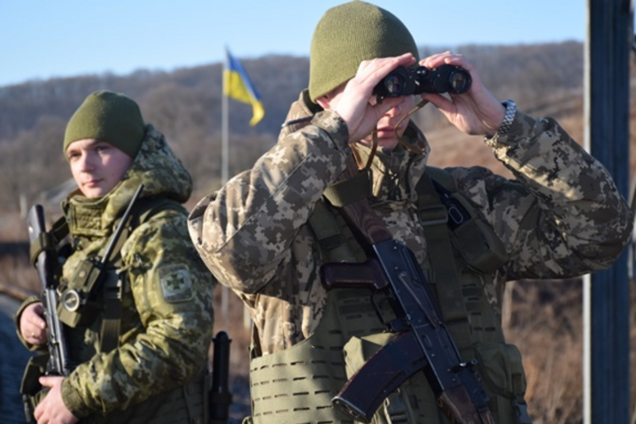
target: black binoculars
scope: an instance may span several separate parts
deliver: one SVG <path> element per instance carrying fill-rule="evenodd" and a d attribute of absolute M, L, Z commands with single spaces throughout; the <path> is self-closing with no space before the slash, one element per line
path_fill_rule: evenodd
<path fill-rule="evenodd" d="M 390 73 L 374 88 L 373 93 L 381 98 L 386 97 L 393 97 L 426 93 L 445 93 L 460 94 L 465 92 L 471 87 L 472 79 L 469 72 L 462 68 L 457 66 L 445 64 L 437 68 L 431 69 L 422 66 L 413 68 L 399 67 L 394 70 Z"/>

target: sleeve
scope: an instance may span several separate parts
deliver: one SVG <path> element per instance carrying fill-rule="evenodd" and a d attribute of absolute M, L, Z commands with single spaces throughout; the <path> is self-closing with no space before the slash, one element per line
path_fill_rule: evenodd
<path fill-rule="evenodd" d="M 17 336 L 20 341 L 29 351 L 46 350 L 46 344 L 40 346 L 34 345 L 26 341 L 23 337 L 20 331 L 20 321 L 22 313 L 30 304 L 41 302 L 40 296 L 30 296 L 24 300 L 16 312 L 14 316 L 14 324 L 15 322 Z"/>
<path fill-rule="evenodd" d="M 131 269 L 128 273 L 135 308 L 143 328 L 133 328 L 120 336 L 120 346 L 109 353 L 98 353 L 89 361 L 78 366 L 62 384 L 62 396 L 67 406 L 79 419 L 95 412 L 107 413 L 116 409 L 124 409 L 158 394 L 183 385 L 200 372 L 207 362 L 207 355 L 212 336 L 213 312 L 213 279 L 196 253 L 188 236 L 185 213 L 164 212 L 137 228 L 126 242 L 122 250 L 124 261 Z"/>
<path fill-rule="evenodd" d="M 314 116 L 310 124 L 299 130 L 280 138 L 277 144 L 257 160 L 253 168 L 233 178 L 214 195 L 203 198 L 192 211 L 189 218 L 190 234 L 198 251 L 208 267 L 221 283 L 235 290 L 248 293 L 255 293 L 276 275 L 277 267 L 291 256 L 289 248 L 300 227 L 305 224 L 311 211 L 323 192 L 345 169 L 346 155 L 349 151 L 347 126 L 334 111 L 323 111 Z"/>
<path fill-rule="evenodd" d="M 616 260 L 628 242 L 632 230 L 633 218 L 628 206 L 605 167 L 581 147 L 551 118 L 535 119 L 518 112 L 508 134 L 486 141 L 494 149 L 495 155 L 515 176 L 515 180 L 507 180 L 482 170 L 482 175 L 464 175 L 465 186 L 472 184 L 473 195 L 479 192 L 485 193 L 480 201 L 490 222 L 506 246 L 511 259 L 508 264 L 506 280 L 526 278 L 568 278 L 608 267 Z M 469 179 L 478 183 L 468 183 Z"/>

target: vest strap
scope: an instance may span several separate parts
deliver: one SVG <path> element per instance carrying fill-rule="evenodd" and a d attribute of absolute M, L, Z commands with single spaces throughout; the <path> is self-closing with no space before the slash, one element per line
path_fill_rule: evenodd
<path fill-rule="evenodd" d="M 332 205 L 339 208 L 358 201 L 365 199 L 371 195 L 371 185 L 368 168 L 358 173 L 354 176 L 343 181 L 340 181 L 326 188 L 324 195 Z"/>
<path fill-rule="evenodd" d="M 452 336 L 463 358 L 468 359 L 467 354 L 472 358 L 472 345 L 467 311 L 463 301 L 464 297 L 455 265 L 453 251 L 447 223 L 449 214 L 427 173 L 423 173 L 416 187 L 418 194 L 418 212 L 428 248 L 429 261 L 433 271 L 433 277 L 443 317 Z"/>
<path fill-rule="evenodd" d="M 115 349 L 119 343 L 119 337 L 121 325 L 121 315 L 122 309 L 121 302 L 123 290 L 122 278 L 118 270 L 113 274 L 109 273 L 103 287 L 104 311 L 102 317 L 100 336 L 100 352 L 107 353 Z M 120 222 L 124 227 L 110 258 L 107 258 L 107 264 L 110 265 L 116 256 L 118 258 L 113 265 L 117 268 L 120 267 L 116 265 L 121 263 L 121 249 L 131 233 L 130 223 L 134 217 L 131 215 L 127 222 Z"/>
<path fill-rule="evenodd" d="M 322 251 L 326 256 L 326 262 L 362 262 L 366 259 L 366 255 L 363 249 L 357 241 L 339 213 L 334 214 L 322 198 L 316 204 L 314 210 L 309 218 L 309 223 L 320 245 Z"/>
<path fill-rule="evenodd" d="M 121 270 L 119 266 L 115 266 L 118 270 L 117 274 L 107 280 L 104 285 L 104 310 L 100 334 L 100 351 L 106 353 L 111 351 L 119 345 L 119 338 L 121 326 L 122 305 L 121 304 L 124 277 L 120 275 L 126 270 Z M 121 262 L 120 252 L 123 246 L 133 229 L 145 222 L 149 217 L 161 211 L 170 209 L 177 210 L 181 208 L 179 204 L 161 197 L 144 199 L 139 206 L 135 207 L 127 222 L 121 222 L 120 225 L 125 225 L 121 235 L 113 251 L 113 255 L 108 260 L 109 265 L 117 256 L 116 264 Z"/>

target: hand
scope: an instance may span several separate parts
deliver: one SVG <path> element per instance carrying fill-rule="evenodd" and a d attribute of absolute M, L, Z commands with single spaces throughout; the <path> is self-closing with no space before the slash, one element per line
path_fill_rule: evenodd
<path fill-rule="evenodd" d="M 41 302 L 36 302 L 26 307 L 22 312 L 20 319 L 20 332 L 23 338 L 29 343 L 36 345 L 40 345 L 46 343 L 47 339 L 46 326 L 46 322 L 44 318 L 44 308 Z"/>
<path fill-rule="evenodd" d="M 461 131 L 470 135 L 480 135 L 493 136 L 497 131 L 503 121 L 505 113 L 505 107 L 485 88 L 475 67 L 471 64 L 461 55 L 446 52 L 430 56 L 421 60 L 420 65 L 429 68 L 436 68 L 444 64 L 449 64 L 462 67 L 471 74 L 472 82 L 470 89 L 466 92 L 461 94 L 449 94 L 450 99 L 439 94 L 427 93 L 421 95 L 422 99 L 434 104 L 447 118 L 454 125 Z"/>
<path fill-rule="evenodd" d="M 78 418 L 73 415 L 67 408 L 63 401 L 61 394 L 61 386 L 64 378 L 56 376 L 50 376 L 46 377 L 40 377 L 39 381 L 42 386 L 51 388 L 44 399 L 39 403 L 34 412 L 34 417 L 38 424 L 73 424 L 78 422 Z"/>
<path fill-rule="evenodd" d="M 410 52 L 397 57 L 381 58 L 361 62 L 355 76 L 344 85 L 341 89 L 318 99 L 318 103 L 324 108 L 336 111 L 347 124 L 350 142 L 356 142 L 367 136 L 374 130 L 379 119 L 392 108 L 400 105 L 406 101 L 405 97 L 385 98 L 381 103 L 377 103 L 375 97 L 372 93 L 375 86 L 394 69 L 400 66 L 412 66 L 416 60 Z"/>

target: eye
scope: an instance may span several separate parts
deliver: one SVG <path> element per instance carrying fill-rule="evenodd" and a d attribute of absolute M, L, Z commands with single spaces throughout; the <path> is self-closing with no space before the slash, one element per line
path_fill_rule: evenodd
<path fill-rule="evenodd" d="M 107 152 L 110 148 L 109 144 L 105 143 L 101 144 L 99 144 L 95 146 L 95 151 L 98 153 L 103 153 Z"/>

